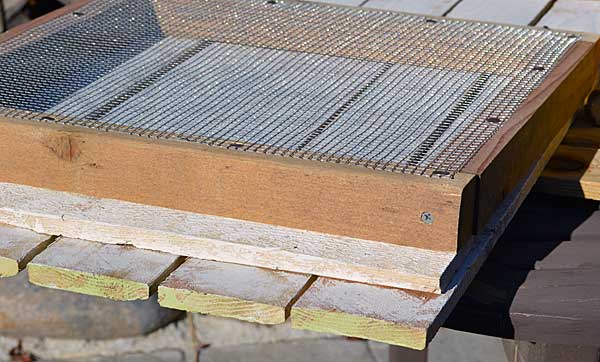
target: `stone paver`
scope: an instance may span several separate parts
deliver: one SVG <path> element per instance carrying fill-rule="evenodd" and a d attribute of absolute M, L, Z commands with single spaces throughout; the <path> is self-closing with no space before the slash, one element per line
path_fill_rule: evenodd
<path fill-rule="evenodd" d="M 215 348 L 211 347 L 203 351 L 200 357 L 201 362 L 229 362 L 233 361 L 256 362 L 328 362 L 336 361 L 353 362 L 375 362 L 365 341 L 351 340 L 343 338 L 333 339 L 305 340 L 288 342 L 272 343 L 266 343 L 254 345 L 244 345 Z"/>

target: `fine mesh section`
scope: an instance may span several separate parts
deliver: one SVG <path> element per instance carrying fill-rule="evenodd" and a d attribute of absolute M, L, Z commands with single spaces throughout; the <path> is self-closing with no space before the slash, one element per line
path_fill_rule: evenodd
<path fill-rule="evenodd" d="M 543 80 L 578 37 L 542 29 L 515 28 L 489 24 L 443 19 L 433 19 L 394 12 L 348 8 L 288 0 L 120 0 L 98 0 L 0 44 L 0 116 L 60 123 L 143 136 L 194 142 L 237 150 L 364 166 L 380 170 L 449 177 L 459 172 Z"/>

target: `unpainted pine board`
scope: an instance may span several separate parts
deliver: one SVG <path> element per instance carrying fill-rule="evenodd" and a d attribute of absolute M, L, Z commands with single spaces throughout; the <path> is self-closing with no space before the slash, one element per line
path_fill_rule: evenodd
<path fill-rule="evenodd" d="M 475 178 L 471 175 L 457 174 L 453 179 L 429 178 L 416 175 L 387 172 L 375 172 L 366 168 L 221 149 L 204 145 L 95 131 L 88 128 L 2 118 L 0 124 L 1 181 L 126 201 L 193 212 L 382 242 L 441 251 L 455 251 L 472 236 L 473 205 L 467 202 L 475 191 Z M 436 209 L 436 222 L 428 225 L 421 220 L 421 213 Z"/>
<path fill-rule="evenodd" d="M 45 250 L 34 258 L 27 266 L 30 282 L 37 285 L 55 289 L 65 290 L 84 294 L 98 296 L 116 300 L 144 300 L 149 298 L 159 284 L 180 262 L 180 257 L 173 255 L 156 251 L 137 249 L 129 246 L 104 244 L 90 241 L 61 237 Z"/>
<path fill-rule="evenodd" d="M 406 247 L 371 241 L 310 232 L 269 225 L 131 203 L 117 200 L 103 199 L 13 184 L 0 183 L 0 221 L 39 232 L 113 244 L 130 244 L 141 248 L 166 252 L 172 254 L 316 275 L 432 292 L 438 292 L 450 282 L 456 269 L 466 255 Z"/>
<path fill-rule="evenodd" d="M 516 25 L 529 25 L 535 22 L 552 4 L 552 0 L 461 0 L 454 9 L 448 13 L 448 17 L 463 19 L 509 24 Z"/>
<path fill-rule="evenodd" d="M 577 147 L 561 145 L 544 172 L 536 188 L 536 191 L 559 195 L 585 198 L 587 199 L 600 200 L 600 156 L 597 148 Z"/>
<path fill-rule="evenodd" d="M 546 26 L 552 29 L 594 33 L 600 33 L 600 2 L 593 0 L 557 0 L 550 10 L 544 15 L 537 26 Z"/>
<path fill-rule="evenodd" d="M 459 0 L 368 0 L 362 7 L 404 12 L 435 16 L 442 16 L 454 6 Z"/>
<path fill-rule="evenodd" d="M 455 276 L 452 289 L 439 296 L 417 292 L 349 282 L 324 278 L 319 278 L 299 299 L 293 306 L 291 315 L 292 327 L 364 338 L 415 349 L 425 349 L 474 278 L 483 263 L 510 222 L 569 128 L 571 122 L 567 122 L 554 137 L 538 161 L 532 167 L 527 175 L 496 211 L 490 222 L 475 239 L 469 254 Z"/>
<path fill-rule="evenodd" d="M 291 306 L 315 278 L 309 275 L 277 271 L 248 266 L 189 258 L 164 281 L 158 288 L 159 304 L 165 307 L 193 312 L 237 319 L 264 324 L 276 324 L 283 323 L 288 318 Z"/>
<path fill-rule="evenodd" d="M 24 269 L 26 265 L 33 257 L 44 249 L 50 243 L 54 240 L 54 237 L 47 235 L 39 234 L 30 230 L 15 227 L 7 225 L 0 224 L 0 277 L 8 277 L 16 275 L 20 270 Z"/>

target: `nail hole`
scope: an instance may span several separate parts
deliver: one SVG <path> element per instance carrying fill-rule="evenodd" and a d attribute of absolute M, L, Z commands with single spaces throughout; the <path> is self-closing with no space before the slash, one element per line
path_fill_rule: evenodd
<path fill-rule="evenodd" d="M 535 71 L 544 71 L 545 69 L 545 67 L 541 66 L 536 66 L 532 69 Z"/>
<path fill-rule="evenodd" d="M 496 117 L 490 117 L 486 119 L 487 122 L 492 123 L 499 123 L 501 122 L 500 118 Z"/>
<path fill-rule="evenodd" d="M 41 120 L 48 121 L 52 121 L 56 120 L 52 117 L 47 116 L 43 116 L 42 118 L 41 116 Z"/>
<path fill-rule="evenodd" d="M 446 176 L 450 175 L 450 172 L 446 171 L 434 171 L 432 174 L 432 175 L 437 176 Z"/>
<path fill-rule="evenodd" d="M 77 17 L 84 16 L 85 14 L 81 12 L 73 12 L 72 14 Z"/>

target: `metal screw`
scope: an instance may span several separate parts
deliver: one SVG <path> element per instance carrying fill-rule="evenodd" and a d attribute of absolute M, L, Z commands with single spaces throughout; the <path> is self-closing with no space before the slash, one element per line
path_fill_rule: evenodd
<path fill-rule="evenodd" d="M 433 223 L 434 219 L 433 215 L 429 212 L 423 212 L 421 215 L 421 219 L 424 223 L 429 225 Z"/>

